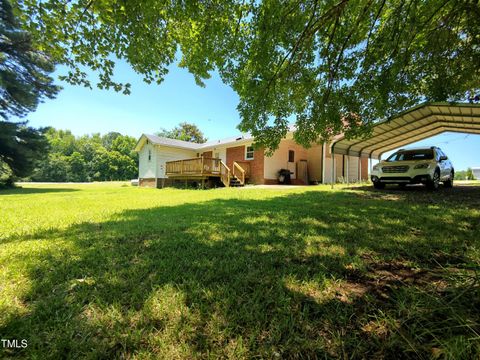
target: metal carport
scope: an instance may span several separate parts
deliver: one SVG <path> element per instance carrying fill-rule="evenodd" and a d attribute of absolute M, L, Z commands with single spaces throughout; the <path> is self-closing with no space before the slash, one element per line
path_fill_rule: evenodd
<path fill-rule="evenodd" d="M 394 117 L 374 124 L 370 137 L 349 139 L 342 137 L 331 142 L 332 164 L 332 185 L 334 181 L 334 172 L 335 162 L 334 154 L 341 154 L 350 156 L 365 157 L 371 159 L 380 159 L 383 153 L 444 132 L 454 132 L 476 134 L 480 134 L 480 104 L 437 102 L 433 103 L 424 103 L 403 112 Z"/>

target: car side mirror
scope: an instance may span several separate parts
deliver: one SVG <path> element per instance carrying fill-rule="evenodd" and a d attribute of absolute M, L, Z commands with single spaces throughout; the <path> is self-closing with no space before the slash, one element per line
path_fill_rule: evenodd
<path fill-rule="evenodd" d="M 442 161 L 444 161 L 448 159 L 448 157 L 446 156 L 441 156 L 439 160 Z"/>

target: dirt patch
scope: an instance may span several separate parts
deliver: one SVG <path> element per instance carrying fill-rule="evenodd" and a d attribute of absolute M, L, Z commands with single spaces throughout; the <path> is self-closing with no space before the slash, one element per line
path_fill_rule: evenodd
<path fill-rule="evenodd" d="M 387 261 L 375 261 L 369 257 L 364 257 L 367 264 L 367 272 L 362 272 L 346 268 L 347 273 L 344 281 L 340 282 L 335 289 L 335 297 L 339 300 L 345 303 L 351 303 L 355 300 L 363 297 L 368 294 L 381 301 L 386 301 L 391 297 L 392 290 L 407 286 L 427 287 L 436 292 L 442 292 L 448 287 L 448 283 L 444 280 L 445 276 L 445 270 L 437 269 L 431 270 L 414 268 L 405 262 L 399 260 Z"/>

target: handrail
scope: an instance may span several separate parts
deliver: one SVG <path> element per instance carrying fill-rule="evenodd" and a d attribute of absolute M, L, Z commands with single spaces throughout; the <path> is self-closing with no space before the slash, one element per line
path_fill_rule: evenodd
<path fill-rule="evenodd" d="M 230 187 L 231 170 L 220 158 L 198 157 L 198 158 L 175 160 L 166 162 L 166 175 L 197 176 L 201 176 L 205 177 L 212 176 L 220 176 L 220 179 L 226 187 Z"/>
<path fill-rule="evenodd" d="M 229 187 L 230 185 L 230 168 L 224 163 L 220 159 L 220 178 L 225 187 Z"/>
<path fill-rule="evenodd" d="M 234 161 L 233 164 L 233 169 L 232 174 L 238 178 L 239 180 L 241 185 L 244 185 L 245 183 L 245 171 L 238 163 Z M 236 169 L 240 170 L 241 176 L 242 177 L 238 177 L 235 173 L 235 169 Z"/>
<path fill-rule="evenodd" d="M 194 174 L 200 175 L 219 174 L 220 172 L 220 163 L 221 159 L 217 158 L 198 157 L 198 158 L 175 160 L 166 162 L 166 174 L 179 174 L 183 175 Z"/>

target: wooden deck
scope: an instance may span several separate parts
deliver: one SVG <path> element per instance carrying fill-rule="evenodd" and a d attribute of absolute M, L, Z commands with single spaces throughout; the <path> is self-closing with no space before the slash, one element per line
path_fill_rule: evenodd
<path fill-rule="evenodd" d="M 234 162 L 232 171 L 220 158 L 215 158 L 197 157 L 199 158 L 185 159 L 166 162 L 166 174 L 169 178 L 191 180 L 205 180 L 212 177 L 218 177 L 226 187 L 233 186 L 232 183 L 243 186 L 250 173 L 249 163 L 242 163 Z"/>

